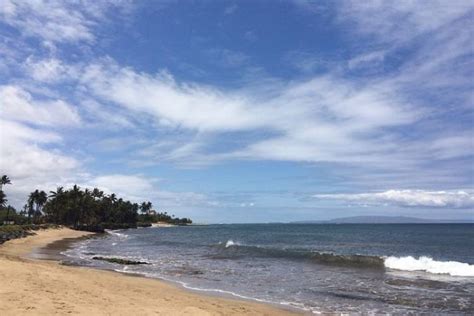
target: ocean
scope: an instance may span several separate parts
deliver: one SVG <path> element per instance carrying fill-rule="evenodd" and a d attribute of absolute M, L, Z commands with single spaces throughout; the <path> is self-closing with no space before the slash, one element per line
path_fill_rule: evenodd
<path fill-rule="evenodd" d="M 294 224 L 231 224 L 160 228 L 146 228 L 114 231 L 75 243 L 72 248 L 64 252 L 69 263 L 119 271 L 172 281 L 190 289 L 277 304 L 316 313 L 334 312 L 339 313 L 395 313 L 399 314 L 438 313 L 474 314 L 474 225 L 470 224 Z M 114 257 L 149 262 L 147 265 L 126 266 L 91 259 L 95 256 Z"/>

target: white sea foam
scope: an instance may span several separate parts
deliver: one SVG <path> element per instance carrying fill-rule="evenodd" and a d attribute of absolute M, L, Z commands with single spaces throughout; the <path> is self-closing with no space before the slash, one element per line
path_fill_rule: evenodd
<path fill-rule="evenodd" d="M 240 294 L 231 291 L 214 288 L 204 288 L 192 286 L 185 282 L 165 277 L 164 276 L 152 273 L 142 273 L 138 272 L 138 273 L 151 278 L 158 278 L 166 281 L 175 283 L 179 284 L 183 287 L 190 290 L 204 292 L 213 292 L 236 297 L 247 300 L 250 300 L 270 304 L 279 304 L 301 310 L 313 312 L 311 313 L 315 314 L 320 314 L 320 312 L 312 308 L 307 307 L 302 303 L 282 301 L 282 302 L 253 297 Z M 127 271 L 123 271 L 121 272 L 130 273 Z"/>
<path fill-rule="evenodd" d="M 241 243 L 235 242 L 232 240 L 228 240 L 226 243 L 225 248 L 228 248 L 234 246 L 239 246 L 240 244 Z"/>
<path fill-rule="evenodd" d="M 83 253 L 87 251 L 88 244 L 92 241 L 89 239 L 76 244 L 75 243 L 75 247 L 69 249 L 64 251 L 60 252 L 60 254 L 70 258 L 78 258 L 84 260 L 85 260 L 90 257 L 88 256 Z"/>
<path fill-rule="evenodd" d="M 106 232 L 110 234 L 118 237 L 122 239 L 125 239 L 129 237 L 127 234 L 116 232 L 118 231 L 110 230 L 106 230 Z"/>
<path fill-rule="evenodd" d="M 396 270 L 411 271 L 423 271 L 435 274 L 446 274 L 454 276 L 474 277 L 474 265 L 455 261 L 437 261 L 425 256 L 419 257 L 418 259 L 411 256 L 403 257 L 395 257 L 391 256 L 386 258 L 384 262 L 385 267 Z"/>

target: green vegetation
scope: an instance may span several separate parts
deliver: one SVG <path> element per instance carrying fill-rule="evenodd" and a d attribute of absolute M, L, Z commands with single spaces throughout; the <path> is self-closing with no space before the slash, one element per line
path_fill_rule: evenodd
<path fill-rule="evenodd" d="M 63 225 L 77 229 L 97 232 L 101 232 L 105 229 L 121 229 L 141 227 L 148 227 L 155 222 L 164 222 L 179 225 L 185 225 L 193 222 L 187 218 L 178 218 L 165 212 L 157 212 L 152 210 L 152 202 L 135 203 L 119 198 L 113 193 L 109 195 L 98 189 L 82 189 L 75 184 L 69 191 L 60 186 L 54 191 L 50 191 L 49 197 L 45 191 L 36 190 L 30 193 L 26 203 L 20 212 L 10 205 L 6 205 L 7 200 L 2 185 L 11 184 L 9 177 L 5 175 L 1 178 L 0 195 L 0 224 L 33 224 L 37 225 L 49 223 L 59 225 Z"/>
<path fill-rule="evenodd" d="M 149 264 L 146 262 L 140 261 L 136 261 L 118 258 L 113 258 L 115 257 L 110 258 L 106 257 L 102 257 L 96 256 L 91 259 L 105 261 L 107 262 L 125 265 L 134 265 Z"/>
<path fill-rule="evenodd" d="M 58 228 L 59 226 L 51 224 L 45 224 L 41 225 L 6 225 L 0 226 L 0 245 L 4 242 L 12 239 L 21 238 L 31 235 L 33 235 L 35 230 L 45 229 Z"/>
<path fill-rule="evenodd" d="M 167 212 L 159 213 L 150 212 L 146 213 L 139 214 L 139 218 L 140 222 L 145 223 L 155 223 L 160 222 L 167 223 L 175 225 L 184 225 L 191 224 L 192 220 L 188 218 L 177 218 L 173 215 L 168 215 L 168 213 Z"/>

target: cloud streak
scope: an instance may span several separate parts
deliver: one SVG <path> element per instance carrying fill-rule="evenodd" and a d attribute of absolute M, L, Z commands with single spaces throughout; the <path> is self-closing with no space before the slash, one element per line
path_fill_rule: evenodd
<path fill-rule="evenodd" d="M 414 190 L 389 190 L 384 192 L 370 193 L 342 194 L 317 194 L 313 195 L 313 198 L 325 200 L 329 200 L 342 201 L 361 204 L 388 205 L 406 207 L 443 208 L 474 208 L 474 192 L 468 191 L 436 191 Z"/>
<path fill-rule="evenodd" d="M 62 100 L 38 100 L 33 98 L 30 93 L 20 87 L 11 85 L 0 86 L 1 117 L 8 119 L 37 125 L 48 126 L 77 126 L 81 120 L 77 110 L 66 102 Z"/>
<path fill-rule="evenodd" d="M 418 119 L 420 111 L 404 104 L 384 85 L 356 85 L 334 76 L 327 75 L 303 81 L 290 83 L 283 86 L 265 86 L 259 90 L 242 88 L 238 90 L 228 91 L 194 83 L 177 82 L 171 74 L 164 72 L 153 75 L 137 72 L 130 68 L 120 66 L 109 59 L 99 63 L 87 66 L 80 81 L 86 89 L 104 101 L 116 104 L 130 111 L 151 115 L 162 128 L 177 128 L 198 133 L 215 134 L 261 130 L 271 131 L 276 136 L 251 143 L 233 152 L 222 153 L 221 158 L 251 158 L 315 162 L 320 161 L 347 162 L 355 161 L 364 162 L 381 160 L 384 151 L 392 149 L 372 136 L 376 133 L 380 133 L 388 127 L 405 125 L 414 122 Z"/>
<path fill-rule="evenodd" d="M 85 0 L 81 1 L 33 0 L 3 0 L 0 9 L 0 21 L 18 29 L 23 36 L 42 39 L 44 45 L 51 45 L 55 43 L 92 42 L 96 41 L 95 29 L 106 17 L 107 11 L 112 9 L 125 8 L 127 3 L 124 1 L 93 1 Z"/>

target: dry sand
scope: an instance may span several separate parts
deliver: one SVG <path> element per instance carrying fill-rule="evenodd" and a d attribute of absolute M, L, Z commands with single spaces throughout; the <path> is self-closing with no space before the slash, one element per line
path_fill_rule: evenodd
<path fill-rule="evenodd" d="M 28 254 L 38 247 L 43 247 L 52 242 L 65 238 L 74 238 L 89 234 L 64 228 L 37 232 L 35 236 L 10 241 L 0 246 L 0 315 L 48 315 L 57 314 L 108 315 L 290 315 L 295 313 L 268 305 L 203 295 L 182 289 L 162 281 L 125 275 L 113 272 L 77 267 L 64 266 L 54 261 L 40 261 L 27 258 Z"/>

